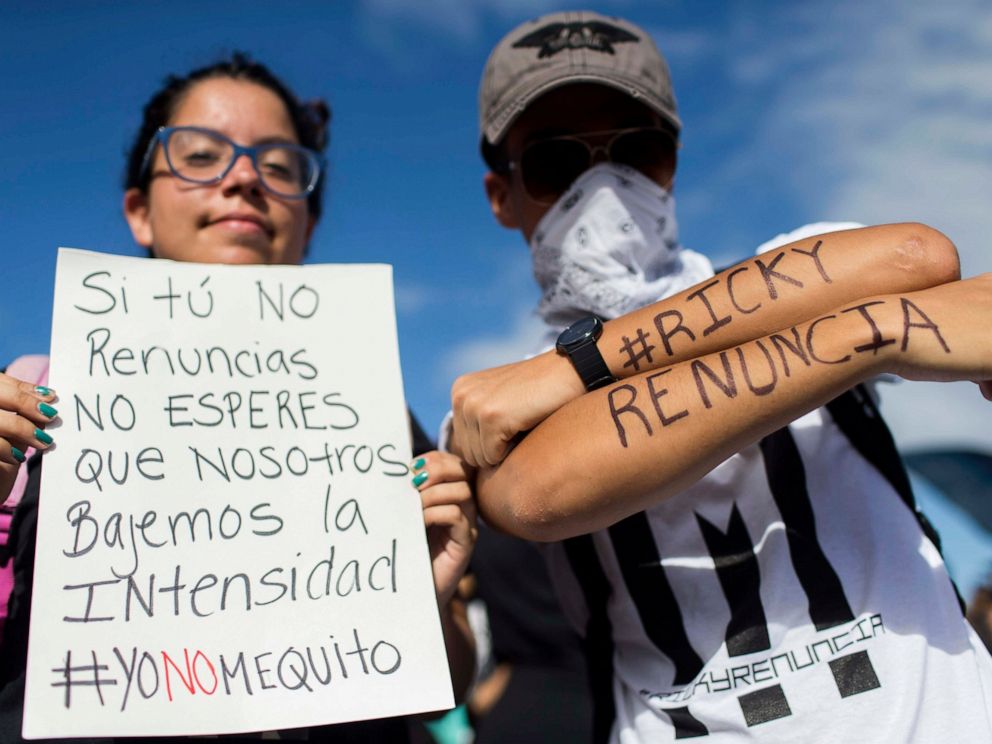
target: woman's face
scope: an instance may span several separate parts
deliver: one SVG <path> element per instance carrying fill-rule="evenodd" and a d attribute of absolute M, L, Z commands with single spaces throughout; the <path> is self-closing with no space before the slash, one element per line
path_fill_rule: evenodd
<path fill-rule="evenodd" d="M 147 194 L 132 188 L 124 196 L 124 212 L 135 240 L 158 257 L 184 261 L 235 264 L 299 264 L 316 220 L 308 212 L 307 199 L 283 199 L 265 191 L 249 158 L 242 155 L 219 183 L 203 185 L 183 181 L 170 173 L 162 148 L 157 146 L 150 166 L 151 178 Z M 216 130 L 239 144 L 248 146 L 277 140 L 299 144 L 288 111 L 278 96 L 267 88 L 251 82 L 226 78 L 216 78 L 197 83 L 185 94 L 168 125 L 173 126 L 197 126 Z"/>

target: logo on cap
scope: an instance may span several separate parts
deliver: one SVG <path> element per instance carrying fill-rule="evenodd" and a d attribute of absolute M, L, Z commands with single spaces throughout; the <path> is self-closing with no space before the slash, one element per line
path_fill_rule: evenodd
<path fill-rule="evenodd" d="M 537 58 L 551 57 L 566 49 L 588 49 L 614 55 L 614 44 L 639 41 L 638 37 L 619 27 L 600 21 L 551 23 L 527 35 L 511 45 L 515 48 L 528 48 L 541 47 Z"/>

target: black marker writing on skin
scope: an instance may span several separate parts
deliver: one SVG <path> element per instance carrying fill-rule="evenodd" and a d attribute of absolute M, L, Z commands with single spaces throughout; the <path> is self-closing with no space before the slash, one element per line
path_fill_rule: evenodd
<path fill-rule="evenodd" d="M 895 343 L 895 339 L 884 339 L 874 319 L 868 311 L 868 308 L 877 305 L 885 305 L 884 301 L 872 301 L 874 302 L 863 303 L 851 308 L 844 309 L 842 313 L 858 312 L 861 317 L 869 324 L 872 334 L 872 342 L 853 347 L 855 351 L 860 353 L 870 351 L 877 355 L 879 349 Z"/>
<path fill-rule="evenodd" d="M 670 339 L 677 334 L 681 333 L 686 335 L 691 343 L 696 340 L 696 336 L 691 329 L 684 324 L 684 316 L 680 311 L 673 309 L 656 314 L 654 318 L 654 322 L 660 336 L 666 352 L 670 357 L 674 354 Z M 675 320 L 668 329 L 666 320 L 670 318 Z"/>
<path fill-rule="evenodd" d="M 832 283 L 832 281 L 826 272 L 819 256 L 819 252 L 823 244 L 823 240 L 818 240 L 810 251 L 806 251 L 800 248 L 791 248 L 793 252 L 811 257 L 821 277 L 825 283 Z"/>
<path fill-rule="evenodd" d="M 720 284 L 720 280 L 714 280 L 695 291 L 687 296 L 686 300 L 690 301 L 697 298 L 703 303 L 712 320 L 711 324 L 703 330 L 703 336 L 708 336 L 709 334 L 730 323 L 732 318 L 729 314 L 722 317 L 717 316 L 710 301 L 705 292 L 709 289 Z"/>
<path fill-rule="evenodd" d="M 785 352 L 786 348 L 790 353 L 796 357 L 807 367 L 811 366 L 810 357 L 802 343 L 798 329 L 792 326 L 788 331 L 792 336 L 791 341 L 781 334 L 776 333 L 770 336 L 770 341 L 780 356 L 784 376 L 789 377 L 791 373 Z"/>
<path fill-rule="evenodd" d="M 715 407 L 714 393 L 731 400 L 741 396 L 737 373 L 743 378 L 747 393 L 757 397 L 766 396 L 775 391 L 781 376 L 792 377 L 799 364 L 808 368 L 815 364 L 832 365 L 849 363 L 854 356 L 847 352 L 831 358 L 817 351 L 816 337 L 828 324 L 842 319 L 837 314 L 828 314 L 811 321 L 803 335 L 796 326 L 771 335 L 765 340 L 759 339 L 716 354 L 715 358 L 689 360 L 688 367 L 699 402 L 704 410 Z M 691 415 L 692 405 L 676 413 L 666 413 L 661 406 L 661 400 L 670 390 L 658 386 L 657 379 L 673 370 L 669 368 L 643 379 L 614 386 L 607 393 L 608 407 L 621 447 L 629 447 L 629 427 L 637 420 L 649 438 L 659 430 L 652 425 L 652 419 L 665 427 Z M 907 298 L 899 297 L 902 320 L 902 339 L 886 338 L 877 322 L 875 313 L 883 306 L 892 304 L 891 300 L 874 300 L 842 309 L 839 314 L 862 319 L 871 335 L 868 343 L 853 342 L 852 352 L 877 354 L 879 349 L 899 343 L 900 352 L 907 352 L 911 334 L 927 331 L 945 353 L 952 353 L 937 324 L 920 306 Z M 640 403 L 641 385 L 645 386 L 652 408 Z M 746 353 L 752 347 L 757 353 Z"/>
<path fill-rule="evenodd" d="M 748 308 L 741 306 L 736 298 L 733 284 L 735 277 L 748 271 L 750 267 L 744 266 L 730 272 L 727 276 L 727 288 L 728 296 L 735 309 L 744 314 L 750 314 L 755 312 L 762 307 L 762 303 L 758 302 Z"/>
<path fill-rule="evenodd" d="M 909 333 L 911 328 L 917 328 L 930 330 L 945 353 L 950 353 L 950 350 L 946 342 L 940 333 L 939 328 L 919 307 L 907 298 L 901 297 L 900 299 L 903 316 L 903 337 L 901 347 L 901 352 L 907 352 L 909 341 Z M 910 308 L 920 318 L 922 318 L 922 322 L 916 321 L 915 322 L 910 319 Z"/>
<path fill-rule="evenodd" d="M 624 362 L 623 367 L 633 367 L 635 371 L 640 371 L 641 367 L 640 360 L 644 358 L 648 364 L 653 363 L 653 358 L 651 352 L 657 347 L 648 343 L 651 333 L 646 333 L 643 329 L 637 328 L 637 334 L 633 340 L 626 336 L 622 336 L 623 344 L 619 351 L 628 355 L 628 359 Z M 639 344 L 640 351 L 635 351 L 634 344 Z"/>
<path fill-rule="evenodd" d="M 686 337 L 688 344 L 695 343 L 699 333 L 705 337 L 732 323 L 735 316 L 723 309 L 718 310 L 718 303 L 722 305 L 724 277 L 718 276 L 684 297 L 687 304 L 696 301 L 702 304 L 709 319 L 708 324 L 699 331 L 694 330 L 686 321 L 682 311 L 674 308 L 657 313 L 652 319 L 666 353 L 670 357 L 674 355 L 673 339 L 680 334 Z M 779 265 L 791 254 L 781 251 L 775 255 L 764 254 L 751 264 L 739 267 L 728 272 L 725 277 L 726 299 L 737 312 L 744 315 L 751 314 L 759 310 L 763 305 L 759 300 L 750 306 L 741 305 L 735 290 L 735 279 L 753 269 L 757 269 L 770 300 L 775 301 L 780 297 L 779 285 L 786 284 L 802 289 L 806 286 L 804 282 L 786 273 Z M 641 371 L 641 359 L 650 364 L 654 362 L 652 352 L 656 347 L 649 343 L 651 333 L 642 328 L 637 328 L 634 337 L 623 336 L 619 353 L 627 355 L 622 367 L 633 367 L 635 372 Z M 820 256 L 823 240 L 818 240 L 810 250 L 790 248 L 791 253 L 808 257 L 813 263 L 820 278 L 826 284 L 833 283 Z"/>
<path fill-rule="evenodd" d="M 759 339 L 753 342 L 762 353 L 766 361 L 770 378 L 768 384 L 756 386 L 753 381 L 751 372 L 748 365 L 742 348 L 738 346 L 736 350 L 743 373 L 745 381 L 750 391 L 757 396 L 763 396 L 771 393 L 774 389 L 778 380 L 778 374 L 771 355 L 764 345 Z"/>
<path fill-rule="evenodd" d="M 701 400 L 706 408 L 711 408 L 713 404 L 707 394 L 702 375 L 709 379 L 727 398 L 735 398 L 737 394 L 737 387 L 733 372 L 731 368 L 727 352 L 719 352 L 719 357 L 723 370 L 724 375 L 722 379 L 709 365 L 700 360 L 692 360 L 689 365 Z"/>
<path fill-rule="evenodd" d="M 775 301 L 778 297 L 778 289 L 774 279 L 790 284 L 799 288 L 803 288 L 804 284 L 799 280 L 774 269 L 785 256 L 785 252 L 782 252 L 777 255 L 767 264 L 761 259 L 755 259 L 755 264 L 761 274 L 766 286 L 770 299 Z"/>

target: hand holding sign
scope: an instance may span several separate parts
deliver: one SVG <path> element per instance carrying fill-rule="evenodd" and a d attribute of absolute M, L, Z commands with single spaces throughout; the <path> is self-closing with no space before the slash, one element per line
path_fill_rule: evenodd
<path fill-rule="evenodd" d="M 0 374 L 0 505 L 6 500 L 17 476 L 20 464 L 36 449 L 45 450 L 51 445 L 52 437 L 43 429 L 59 414 L 51 404 L 55 401 L 55 392 L 45 387 L 41 387 L 5 374 Z"/>
<path fill-rule="evenodd" d="M 414 485 L 420 489 L 436 591 L 439 605 L 444 606 L 454 595 L 459 581 L 465 572 L 478 534 L 476 506 L 470 484 L 474 478 L 474 469 L 458 457 L 449 453 L 436 451 L 427 454 L 414 463 Z"/>
<path fill-rule="evenodd" d="M 41 505 L 24 730 L 27 737 L 222 733 L 313 725 L 451 707 L 451 693 L 418 496 L 408 483 L 409 438 L 399 370 L 388 266 L 241 267 L 155 262 L 62 250 L 58 262 L 51 379 L 64 393 L 59 449 L 46 459 Z"/>

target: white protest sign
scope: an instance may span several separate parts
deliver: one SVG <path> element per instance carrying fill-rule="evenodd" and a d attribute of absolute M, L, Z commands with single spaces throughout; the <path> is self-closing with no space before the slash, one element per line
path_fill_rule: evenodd
<path fill-rule="evenodd" d="M 50 384 L 58 391 L 61 426 L 51 430 L 57 446 L 44 457 L 23 732 L 26 738 L 233 733 L 315 725 L 449 708 L 453 701 L 418 495 L 409 482 L 410 434 L 402 390 L 389 266 L 379 265 L 280 267 L 217 266 L 120 257 L 61 248 L 57 267 Z"/>

